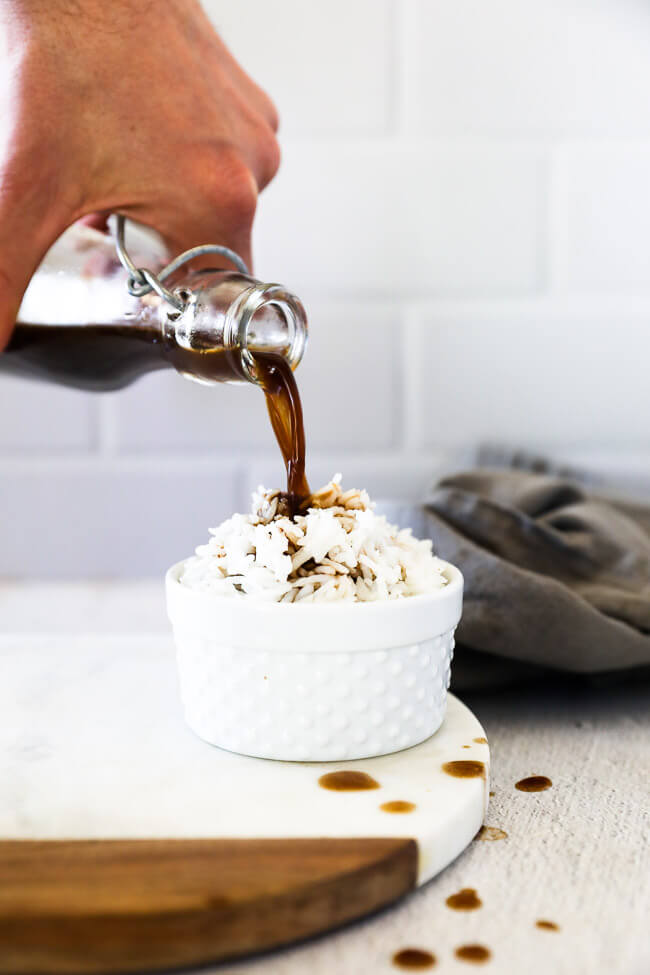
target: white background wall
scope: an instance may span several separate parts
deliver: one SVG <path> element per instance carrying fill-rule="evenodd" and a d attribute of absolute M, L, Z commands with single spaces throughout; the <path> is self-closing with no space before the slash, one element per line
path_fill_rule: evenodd
<path fill-rule="evenodd" d="M 650 6 L 645 0 L 335 0 L 318 4 L 295 0 L 207 0 L 206 7 L 239 60 L 274 97 L 282 115 L 283 168 L 260 204 L 256 238 L 256 272 L 265 279 L 281 281 L 302 297 L 310 313 L 311 343 L 298 375 L 305 402 L 310 476 L 315 486 L 340 469 L 349 485 L 367 486 L 374 494 L 416 498 L 436 474 L 468 459 L 478 442 L 506 442 L 597 466 L 629 465 L 642 473 L 650 464 Z M 119 394 L 96 397 L 0 377 L 0 573 L 18 575 L 154 574 L 201 542 L 209 525 L 247 504 L 247 494 L 259 481 L 278 486 L 283 473 L 257 389 L 208 390 L 160 373 Z"/>

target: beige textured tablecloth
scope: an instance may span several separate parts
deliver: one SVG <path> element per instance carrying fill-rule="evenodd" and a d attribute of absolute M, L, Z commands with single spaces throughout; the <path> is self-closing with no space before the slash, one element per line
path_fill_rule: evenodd
<path fill-rule="evenodd" d="M 439 961 L 433 972 L 460 973 L 476 968 L 499 975 L 646 975 L 650 970 L 650 844 L 648 811 L 650 803 L 650 689 L 566 689 L 551 685 L 527 691 L 515 690 L 465 698 L 487 729 L 492 755 L 492 797 L 486 823 L 507 830 L 507 840 L 475 843 L 437 878 L 397 906 L 338 933 L 268 957 L 218 969 L 236 975 L 358 975 L 399 971 L 390 963 L 393 952 L 407 945 L 432 951 Z M 445 906 L 446 897 L 464 887 L 475 887 L 485 906 L 470 913 L 454 912 Z M 489 948 L 493 955 L 487 964 L 475 967 L 454 957 L 455 947 L 476 942 Z M 515 791 L 514 782 L 532 773 L 550 776 L 554 786 L 543 793 L 527 794 Z M 560 925 L 558 933 L 535 928 L 536 919 L 549 919 Z"/>
<path fill-rule="evenodd" d="M 408 945 L 433 951 L 439 961 L 433 972 L 460 973 L 476 969 L 501 975 L 646 975 L 650 970 L 650 684 L 597 687 L 544 682 L 532 687 L 463 695 L 486 729 L 491 746 L 493 791 L 487 823 L 508 831 L 507 840 L 475 843 L 435 880 L 391 909 L 341 931 L 271 955 L 203 971 L 243 975 L 355 975 L 397 972 L 391 962 L 392 953 Z M 0 618 L 4 629 L 45 632 L 78 630 L 143 632 L 165 627 L 160 584 L 45 586 L 0 585 Z M 475 887 L 485 906 L 471 913 L 454 912 L 445 906 L 446 897 L 464 887 Z M 493 952 L 489 963 L 476 967 L 453 957 L 456 946 L 477 942 Z M 514 781 L 531 774 L 548 775 L 554 787 L 539 794 L 516 792 Z M 535 920 L 550 919 L 561 926 L 558 932 L 537 930 Z"/>

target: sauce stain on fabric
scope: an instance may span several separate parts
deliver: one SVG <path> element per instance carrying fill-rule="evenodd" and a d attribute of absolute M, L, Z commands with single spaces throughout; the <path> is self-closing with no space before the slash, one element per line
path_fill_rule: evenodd
<path fill-rule="evenodd" d="M 515 788 L 520 791 L 530 793 L 544 791 L 550 788 L 553 785 L 551 779 L 545 776 L 537 775 L 521 779 L 515 783 Z"/>
<path fill-rule="evenodd" d="M 483 963 L 488 961 L 491 956 L 490 950 L 485 946 L 478 944 L 466 944 L 458 947 L 455 951 L 455 955 L 458 959 L 474 963 Z"/>
<path fill-rule="evenodd" d="M 483 902 L 479 898 L 475 889 L 471 888 L 463 888 L 455 894 L 450 895 L 446 900 L 446 905 L 452 909 L 462 911 L 468 911 L 475 910 L 481 907 Z"/>
<path fill-rule="evenodd" d="M 448 775 L 459 778 L 485 778 L 485 763 L 473 760 L 458 760 L 444 763 L 441 769 Z"/>
<path fill-rule="evenodd" d="M 343 770 L 344 771 L 333 772 L 322 775 L 318 781 L 319 785 L 323 788 L 334 791 L 361 791 L 379 789 L 380 785 L 376 780 L 366 773 L 361 771 Z"/>
<path fill-rule="evenodd" d="M 403 969 L 416 970 L 422 970 L 432 968 L 436 963 L 436 957 L 431 953 L 422 949 L 412 948 L 407 948 L 394 953 L 392 961 L 395 966 Z"/>
<path fill-rule="evenodd" d="M 492 842 L 501 840 L 509 837 L 506 831 L 497 827 L 483 825 L 474 838 L 475 840 Z"/>
<path fill-rule="evenodd" d="M 537 928 L 544 930 L 553 931 L 560 931 L 559 925 L 552 921 L 544 919 L 540 919 L 535 922 Z"/>

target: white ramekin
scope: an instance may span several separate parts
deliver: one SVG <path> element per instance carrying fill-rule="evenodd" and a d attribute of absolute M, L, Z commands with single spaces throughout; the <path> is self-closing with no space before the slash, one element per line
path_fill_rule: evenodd
<path fill-rule="evenodd" d="M 415 745 L 434 734 L 444 717 L 456 626 L 461 618 L 463 581 L 460 570 L 446 562 L 444 571 L 449 584 L 431 594 L 384 602 L 318 605 L 270 604 L 221 597 L 189 589 L 178 582 L 184 563 L 178 563 L 166 573 L 167 612 L 173 627 L 185 718 L 191 729 L 205 741 L 236 753 L 272 759 L 306 761 L 339 761 L 384 755 Z"/>

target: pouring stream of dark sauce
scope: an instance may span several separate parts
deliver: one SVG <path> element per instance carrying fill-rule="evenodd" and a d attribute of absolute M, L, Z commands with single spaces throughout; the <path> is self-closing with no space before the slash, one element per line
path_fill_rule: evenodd
<path fill-rule="evenodd" d="M 286 499 L 290 516 L 297 514 L 311 494 L 305 471 L 305 438 L 302 406 L 297 384 L 289 363 L 281 355 L 256 352 L 253 357 L 257 376 L 266 398 L 267 407 L 273 430 L 284 460 L 287 477 Z"/>

